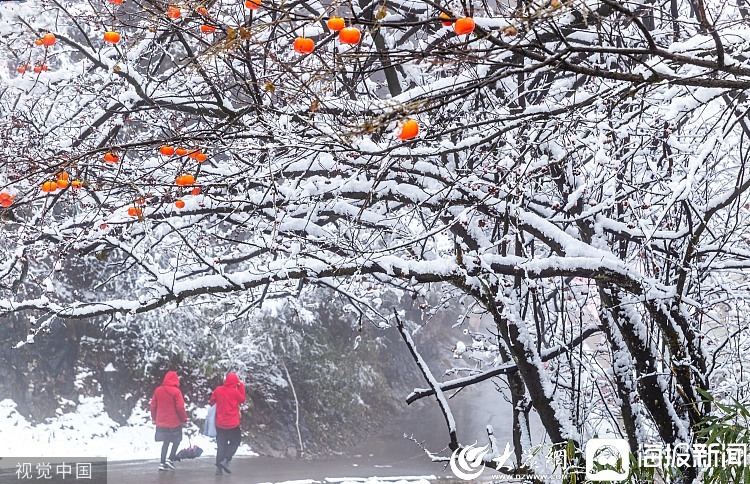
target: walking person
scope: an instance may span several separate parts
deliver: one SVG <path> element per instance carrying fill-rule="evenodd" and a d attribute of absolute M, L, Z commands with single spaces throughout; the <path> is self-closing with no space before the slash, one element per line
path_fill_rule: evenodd
<path fill-rule="evenodd" d="M 231 475 L 230 463 L 239 446 L 241 438 L 239 405 L 246 402 L 245 387 L 236 374 L 231 372 L 226 375 L 224 383 L 213 391 L 210 400 L 211 405 L 216 404 L 216 437 L 217 443 L 216 474 L 221 475 L 225 472 Z"/>
<path fill-rule="evenodd" d="M 174 461 L 177 453 L 177 449 L 182 439 L 182 425 L 187 424 L 187 417 L 183 395 L 179 388 L 180 384 L 176 371 L 168 371 L 165 376 L 161 385 L 155 391 L 150 406 L 152 420 L 156 426 L 155 441 L 163 442 L 159 470 L 164 471 L 175 469 Z M 170 443 L 172 448 L 167 458 Z"/>

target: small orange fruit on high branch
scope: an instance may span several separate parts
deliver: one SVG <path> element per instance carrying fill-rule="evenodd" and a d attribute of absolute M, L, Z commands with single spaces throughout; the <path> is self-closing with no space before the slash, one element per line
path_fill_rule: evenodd
<path fill-rule="evenodd" d="M 314 51 L 314 42 L 311 38 L 299 37 L 295 39 L 293 46 L 295 52 L 302 54 L 308 54 Z"/>
<path fill-rule="evenodd" d="M 181 209 L 185 207 L 185 203 L 183 200 L 179 199 L 175 201 L 175 204 L 176 208 Z"/>
<path fill-rule="evenodd" d="M 327 22 L 327 24 L 328 28 L 332 31 L 338 31 L 342 30 L 345 26 L 345 22 L 343 18 L 339 17 L 331 17 Z"/>
<path fill-rule="evenodd" d="M 401 129 L 397 137 L 402 140 L 409 140 L 414 138 L 418 135 L 419 131 L 419 126 L 416 120 L 408 119 L 401 127 Z"/>
<path fill-rule="evenodd" d="M 204 16 L 208 16 L 208 12 L 207 8 L 203 7 L 200 7 L 196 9 L 196 12 L 200 15 L 206 17 Z"/>
<path fill-rule="evenodd" d="M 191 190 L 191 194 L 195 196 L 199 195 L 201 192 L 201 188 L 199 187 L 195 187 Z"/>
<path fill-rule="evenodd" d="M 13 203 L 15 199 L 15 196 L 8 192 L 4 190 L 0 192 L 0 206 L 1 206 L 5 208 L 10 207 Z"/>
<path fill-rule="evenodd" d="M 176 178 L 175 182 L 177 186 L 189 186 L 194 184 L 195 180 L 194 176 L 191 174 L 186 174 L 180 176 Z"/>
<path fill-rule="evenodd" d="M 245 7 L 251 10 L 256 10 L 260 8 L 261 4 L 261 0 L 246 0 L 245 3 Z"/>
<path fill-rule="evenodd" d="M 199 163 L 202 163 L 206 161 L 208 157 L 207 156 L 205 153 L 201 152 L 195 156 L 195 160 Z"/>
<path fill-rule="evenodd" d="M 179 156 L 185 156 L 187 153 L 187 149 L 186 149 L 182 147 L 178 147 L 175 151 L 175 153 Z"/>
<path fill-rule="evenodd" d="M 42 41 L 44 45 L 48 47 L 54 45 L 56 41 L 56 39 L 55 35 L 51 33 L 47 33 L 42 37 Z"/>
<path fill-rule="evenodd" d="M 352 27 L 347 27 L 342 29 L 339 33 L 339 39 L 342 43 L 349 44 L 358 44 L 361 38 L 361 33 L 358 28 Z"/>
<path fill-rule="evenodd" d="M 168 9 L 167 14 L 169 18 L 176 19 L 180 18 L 181 14 L 181 11 L 179 7 L 175 6 L 170 6 Z"/>
<path fill-rule="evenodd" d="M 43 40 L 40 38 L 39 38 L 35 40 L 35 45 L 40 46 L 44 45 L 43 44 Z"/>
<path fill-rule="evenodd" d="M 53 181 L 47 181 L 43 183 L 42 187 L 42 191 L 48 193 L 54 192 L 57 188 L 57 183 Z"/>
<path fill-rule="evenodd" d="M 118 163 L 119 161 L 119 156 L 113 152 L 107 152 L 104 156 L 104 161 L 110 163 Z"/>
<path fill-rule="evenodd" d="M 77 190 L 81 188 L 82 188 L 82 181 L 75 179 L 77 180 L 73 180 L 70 185 L 73 190 Z"/>
<path fill-rule="evenodd" d="M 110 0 L 108 1 L 112 4 L 116 4 L 118 5 L 123 3 L 123 0 Z"/>
<path fill-rule="evenodd" d="M 439 16 L 439 18 L 443 20 L 441 20 L 442 25 L 446 27 L 450 27 L 453 23 L 453 21 L 449 15 L 443 12 L 441 12 Z"/>
<path fill-rule="evenodd" d="M 63 189 L 67 188 L 69 184 L 69 175 L 68 173 L 63 171 L 57 175 L 57 184 L 58 188 Z"/>
<path fill-rule="evenodd" d="M 454 24 L 454 29 L 456 34 L 459 35 L 469 34 L 473 32 L 475 28 L 475 24 L 474 20 L 470 17 L 463 17 L 456 20 Z"/>
<path fill-rule="evenodd" d="M 159 150 L 160 154 L 166 156 L 170 156 L 174 155 L 176 149 L 172 146 L 166 145 L 162 145 Z"/>
<path fill-rule="evenodd" d="M 137 217 L 142 215 L 143 211 L 140 207 L 129 207 L 128 210 L 128 215 L 132 216 Z"/>
<path fill-rule="evenodd" d="M 216 27 L 206 24 L 202 25 L 201 25 L 200 29 L 203 34 L 212 34 L 216 31 Z"/>
<path fill-rule="evenodd" d="M 113 31 L 106 31 L 103 37 L 104 41 L 109 43 L 116 44 L 120 41 L 121 37 L 122 36 L 118 33 Z"/>

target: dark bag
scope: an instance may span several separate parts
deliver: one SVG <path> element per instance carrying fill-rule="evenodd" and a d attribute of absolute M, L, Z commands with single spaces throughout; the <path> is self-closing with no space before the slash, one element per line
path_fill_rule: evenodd
<path fill-rule="evenodd" d="M 182 438 L 182 426 L 174 428 L 156 427 L 155 438 L 155 442 L 179 442 Z"/>
<path fill-rule="evenodd" d="M 176 459 L 179 461 L 186 459 L 191 459 L 199 457 L 202 455 L 203 451 L 200 447 L 193 445 L 193 446 L 180 450 L 176 455 Z"/>

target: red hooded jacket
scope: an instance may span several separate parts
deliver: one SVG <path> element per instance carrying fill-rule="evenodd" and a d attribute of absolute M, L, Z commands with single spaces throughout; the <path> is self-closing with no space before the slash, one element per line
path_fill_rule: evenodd
<path fill-rule="evenodd" d="M 240 422 L 240 416 L 239 405 L 246 401 L 245 391 L 245 387 L 236 374 L 231 372 L 226 375 L 224 384 L 216 388 L 212 394 L 210 401 L 211 405 L 216 404 L 216 427 L 222 429 L 232 429 L 239 426 Z"/>
<path fill-rule="evenodd" d="M 150 404 L 150 408 L 152 419 L 157 427 L 175 428 L 187 422 L 187 415 L 185 409 L 185 404 L 183 396 L 179 388 L 180 383 L 177 373 L 173 371 L 168 371 L 163 380 L 162 385 L 157 388 Z"/>

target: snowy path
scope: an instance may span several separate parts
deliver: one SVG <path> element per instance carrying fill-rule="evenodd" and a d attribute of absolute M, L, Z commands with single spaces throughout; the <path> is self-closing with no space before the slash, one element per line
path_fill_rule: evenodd
<path fill-rule="evenodd" d="M 340 457 L 313 461 L 262 457 L 243 457 L 234 459 L 234 475 L 214 476 L 213 457 L 208 456 L 181 463 L 177 471 L 159 473 L 156 469 L 158 461 L 113 462 L 109 467 L 109 484 L 132 484 L 171 483 L 188 484 L 233 482 L 246 484 L 275 483 L 293 481 L 310 482 L 398 482 L 399 478 L 414 483 L 437 482 L 466 482 L 456 479 L 444 464 L 431 462 L 416 443 L 403 437 L 404 433 L 425 444 L 432 452 L 440 451 L 449 439 L 442 416 L 433 401 L 426 406 L 408 408 L 405 415 L 362 444 L 352 449 L 343 449 Z M 487 424 L 492 424 L 501 445 L 510 440 L 510 408 L 489 385 L 482 389 L 466 391 L 450 401 L 456 417 L 459 439 L 466 443 L 486 443 L 484 429 Z M 488 482 L 496 475 L 493 471 L 485 470 L 481 480 Z M 379 480 L 367 479 L 377 475 Z"/>
<path fill-rule="evenodd" d="M 189 462 L 179 463 L 177 471 L 159 472 L 156 468 L 158 461 L 141 462 L 121 462 L 110 464 L 108 484 L 126 484 L 177 483 L 181 484 L 228 483 L 232 482 L 246 484 L 273 483 L 294 481 L 319 482 L 342 482 L 359 481 L 377 476 L 385 480 L 407 480 L 411 482 L 428 482 L 442 476 L 448 477 L 451 473 L 443 471 L 441 466 L 435 465 L 431 468 L 426 465 L 394 465 L 386 467 L 364 459 L 351 460 L 347 459 L 309 461 L 260 457 L 244 457 L 233 459 L 233 475 L 214 476 L 213 457 L 204 457 Z"/>
<path fill-rule="evenodd" d="M 0 402 L 0 457 L 27 456 L 109 456 L 110 484 L 179 482 L 185 484 L 217 481 L 212 463 L 215 450 L 214 443 L 206 437 L 194 437 L 192 441 L 204 449 L 205 455 L 199 459 L 183 463 L 176 472 L 158 473 L 156 460 L 161 446 L 153 441 L 153 427 L 146 412 L 134 413 L 131 426 L 119 427 L 104 414 L 101 398 L 88 398 L 81 401 L 77 412 L 64 415 L 50 423 L 33 426 L 17 413 L 13 402 Z M 451 470 L 443 463 L 433 463 L 417 442 L 433 453 L 446 457 L 451 454 L 445 448 L 449 440 L 445 421 L 434 400 L 427 400 L 405 408 L 404 412 L 356 447 L 340 449 L 337 457 L 313 460 L 277 459 L 265 457 L 248 457 L 253 454 L 249 446 L 243 449 L 244 454 L 236 457 L 237 475 L 222 476 L 244 484 L 297 481 L 346 482 L 346 478 L 392 477 L 401 476 L 436 476 L 430 480 L 452 476 Z M 456 423 L 458 440 L 465 445 L 477 443 L 481 446 L 487 444 L 486 425 L 492 425 L 501 448 L 511 440 L 511 407 L 489 384 L 466 389 L 449 401 Z M 533 433 L 537 442 L 540 425 L 537 420 Z M 486 469 L 483 476 L 489 479 L 496 473 Z M 411 479 L 407 482 L 425 484 L 425 480 Z"/>

